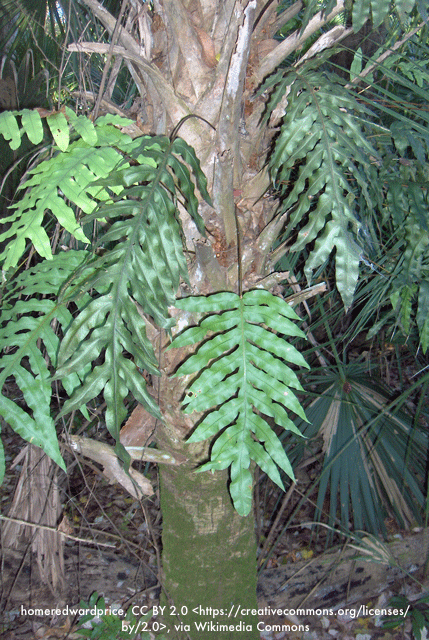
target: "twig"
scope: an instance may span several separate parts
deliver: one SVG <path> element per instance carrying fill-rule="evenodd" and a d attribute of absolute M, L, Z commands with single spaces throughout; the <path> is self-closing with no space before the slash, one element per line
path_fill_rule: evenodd
<path fill-rule="evenodd" d="M 103 94 L 108 72 L 113 54 L 113 48 L 115 44 L 119 34 L 119 30 L 121 21 L 128 3 L 128 0 L 122 0 L 122 2 L 119 15 L 116 22 L 113 32 L 103 71 L 99 89 L 93 112 L 93 119 L 96 120 L 97 119 Z"/>
<path fill-rule="evenodd" d="M 259 566 L 261 566 L 264 561 L 264 557 L 269 546 L 275 534 L 275 531 L 280 520 L 284 510 L 289 502 L 296 485 L 294 481 L 283 498 L 282 503 L 272 526 L 271 527 L 260 554 L 260 559 Z"/>
<path fill-rule="evenodd" d="M 140 55 L 122 46 L 114 45 L 112 48 L 112 55 L 117 55 L 129 60 L 134 64 L 150 78 L 162 99 L 168 113 L 173 122 L 180 120 L 190 112 L 183 100 L 176 96 L 172 87 L 162 75 L 160 71 Z M 73 43 L 68 46 L 68 51 L 73 51 L 89 53 L 108 53 L 111 45 L 102 43 L 81 42 L 79 43 Z"/>
<path fill-rule="evenodd" d="M 86 539 L 71 535 L 59 530 L 58 528 L 40 524 L 34 523 L 24 520 L 16 518 L 13 518 L 0 514 L 0 520 L 3 520 L 12 522 L 26 526 L 49 531 L 57 533 L 67 538 L 75 541 L 98 546 L 110 547 L 111 548 L 116 548 L 116 545 L 109 543 L 103 543 L 93 540 Z"/>
<path fill-rule="evenodd" d="M 358 75 L 344 87 L 350 89 L 354 85 L 358 83 L 374 70 L 378 66 L 393 53 L 398 49 L 408 40 L 416 34 L 420 29 L 424 27 L 427 21 L 425 21 L 420 23 L 417 27 L 408 33 L 406 35 L 403 39 L 397 42 L 391 47 L 377 58 L 372 65 L 366 68 Z"/>
<path fill-rule="evenodd" d="M 298 29 L 283 41 L 272 51 L 268 55 L 264 57 L 255 73 L 256 78 L 260 82 L 268 75 L 273 72 L 284 59 L 293 52 L 302 47 L 309 37 L 330 21 L 345 9 L 344 0 L 339 0 L 329 15 L 325 15 L 322 11 L 318 12 L 309 22 L 303 33 Z"/>
<path fill-rule="evenodd" d="M 117 482 L 122 486 L 135 498 L 139 499 L 145 495 L 153 495 L 153 489 L 151 484 L 145 476 L 134 468 L 130 467 L 127 473 L 121 465 L 113 447 L 101 442 L 88 438 L 77 436 L 68 436 L 68 445 L 77 452 L 97 462 L 103 466 L 103 473 L 112 483 Z"/>

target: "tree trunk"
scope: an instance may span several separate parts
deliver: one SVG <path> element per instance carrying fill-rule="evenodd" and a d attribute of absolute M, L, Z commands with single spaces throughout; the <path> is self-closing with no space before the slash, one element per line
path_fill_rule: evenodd
<path fill-rule="evenodd" d="M 227 472 L 196 474 L 191 464 L 187 463 L 179 467 L 163 466 L 161 470 L 161 507 L 163 516 L 162 553 L 165 594 L 161 601 L 166 607 L 163 618 L 174 637 L 181 640 L 205 638 L 216 640 L 242 637 L 258 639 L 257 616 L 241 612 L 243 608 L 256 610 L 256 546 L 253 516 L 240 517 L 234 509 L 227 488 Z"/>
<path fill-rule="evenodd" d="M 163 521 L 162 538 L 162 580 L 163 594 L 161 600 L 163 622 L 169 627 L 169 637 L 182 640 L 205 638 L 222 639 L 243 637 L 243 630 L 249 640 L 258 638 L 256 614 L 241 614 L 242 608 L 257 610 L 256 587 L 257 577 L 255 532 L 253 513 L 243 519 L 234 509 L 228 490 L 228 471 L 197 473 L 197 467 L 209 457 L 209 442 L 187 444 L 186 436 L 193 431 L 201 416 L 193 414 L 187 416 L 181 409 L 180 402 L 189 380 L 171 377 L 177 366 L 189 353 L 189 347 L 168 351 L 162 349 L 162 378 L 154 382 L 165 424 L 157 426 L 156 435 L 158 447 L 171 453 L 182 465 L 160 465 L 160 496 Z"/>

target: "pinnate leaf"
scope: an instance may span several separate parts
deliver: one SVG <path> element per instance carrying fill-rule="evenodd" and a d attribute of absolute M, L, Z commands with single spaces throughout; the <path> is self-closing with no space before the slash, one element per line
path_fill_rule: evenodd
<path fill-rule="evenodd" d="M 306 420 L 304 412 L 292 389 L 303 390 L 297 377 L 287 363 L 309 367 L 302 356 L 283 336 L 305 336 L 295 323 L 298 317 L 290 306 L 283 300 L 261 289 L 246 292 L 242 297 L 230 292 L 223 292 L 207 297 L 191 297 L 178 300 L 176 306 L 189 312 L 209 313 L 197 326 L 188 328 L 174 339 L 170 349 L 200 342 L 205 332 L 206 338 L 193 354 L 179 367 L 176 376 L 195 374 L 184 402 L 184 412 L 200 411 L 206 414 L 190 438 L 189 442 L 198 442 L 217 435 L 212 448 L 210 461 L 201 467 L 200 471 L 231 468 L 231 495 L 236 509 L 242 515 L 249 514 L 252 502 L 252 477 L 248 467 L 253 459 L 273 481 L 283 487 L 277 465 L 293 479 L 292 468 L 276 435 L 267 422 L 265 416 L 272 417 L 277 424 L 300 435 L 289 416 L 287 409 Z"/>
<path fill-rule="evenodd" d="M 314 271 L 325 263 L 335 250 L 336 283 L 346 308 L 350 307 L 358 280 L 361 256 L 360 235 L 361 224 L 358 215 L 359 204 L 355 195 L 358 188 L 367 207 L 372 209 L 378 186 L 378 176 L 372 162 L 377 156 L 377 152 L 368 140 L 364 125 L 365 112 L 339 83 L 333 86 L 333 81 L 311 67 L 315 63 L 309 62 L 303 71 L 292 71 L 277 81 L 284 91 L 289 85 L 288 108 L 270 162 L 271 173 L 282 194 L 282 204 L 280 212 L 290 211 L 290 221 L 284 233 L 284 240 L 295 237 L 291 250 L 300 251 L 314 242 L 305 266 L 305 272 L 309 281 Z M 282 93 L 276 90 L 269 104 L 272 110 Z M 364 11 L 363 3 L 359 2 L 359 10 Z"/>
<path fill-rule="evenodd" d="M 55 327 L 59 326 L 63 332 L 73 319 L 64 302 L 56 302 L 53 298 L 58 292 L 61 284 L 83 261 L 83 252 L 71 251 L 54 256 L 52 261 L 42 263 L 18 275 L 13 283 L 8 283 L 3 297 L 0 321 L 0 350 L 7 350 L 0 360 L 0 387 L 12 376 L 22 392 L 27 410 L 4 395 L 0 394 L 0 413 L 4 419 L 22 438 L 42 448 L 61 468 L 65 469 L 65 465 L 61 456 L 54 422 L 51 413 L 52 390 L 51 383 L 51 374 L 56 362 L 59 345 L 59 337 Z M 80 375 L 85 375 L 85 369 L 80 369 L 79 374 L 75 373 L 65 376 L 62 380 L 63 387 L 70 393 L 81 384 Z M 88 417 L 84 407 L 84 415 Z"/>

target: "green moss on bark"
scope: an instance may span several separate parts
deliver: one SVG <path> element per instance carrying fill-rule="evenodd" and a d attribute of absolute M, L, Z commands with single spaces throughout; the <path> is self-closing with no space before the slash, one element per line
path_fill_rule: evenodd
<path fill-rule="evenodd" d="M 260 637 L 256 627 L 258 620 L 256 615 L 241 614 L 243 609 L 257 609 L 256 588 L 257 577 L 256 566 L 256 547 L 253 516 L 240 517 L 234 509 L 228 493 L 226 472 L 196 474 L 189 464 L 174 468 L 165 466 L 160 470 L 161 482 L 161 507 L 163 515 L 163 565 L 164 585 L 167 595 L 161 604 L 167 605 L 164 618 L 170 629 L 169 637 L 186 640 L 202 639 L 231 640 L 236 639 L 256 640 Z"/>

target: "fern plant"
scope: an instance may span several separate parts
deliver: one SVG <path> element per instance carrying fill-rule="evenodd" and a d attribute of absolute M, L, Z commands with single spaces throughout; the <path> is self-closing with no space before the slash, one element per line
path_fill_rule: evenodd
<path fill-rule="evenodd" d="M 413 42 L 408 49 L 388 58 L 378 68 L 377 75 L 369 74 L 364 78 L 371 88 L 371 93 L 366 99 L 369 106 L 387 126 L 384 135 L 378 137 L 378 147 L 381 158 L 379 173 L 384 189 L 382 208 L 375 212 L 368 210 L 367 216 L 373 229 L 378 227 L 377 237 L 371 248 L 371 257 L 374 263 L 383 264 L 382 281 L 374 285 L 374 297 L 369 297 L 368 306 L 372 308 L 373 326 L 369 326 L 369 337 L 375 336 L 384 326 L 394 333 L 398 327 L 407 337 L 415 332 L 422 350 L 425 354 L 429 344 L 429 328 L 427 298 L 429 277 L 428 266 L 429 229 L 427 219 L 428 196 L 427 159 L 429 146 L 428 127 L 429 119 L 425 108 L 429 95 L 428 75 L 425 68 L 427 55 L 424 46 L 418 42 Z M 407 110 L 398 110 L 396 103 L 399 98 Z"/>
<path fill-rule="evenodd" d="M 351 305 L 359 274 L 359 265 L 363 251 L 361 235 L 362 225 L 358 210 L 363 206 L 372 207 L 378 190 L 377 173 L 370 159 L 377 159 L 378 153 L 368 139 L 362 109 L 337 80 L 334 92 L 327 76 L 314 68 L 315 63 L 309 62 L 301 69 L 276 74 L 264 85 L 264 89 L 275 86 L 268 110 L 273 110 L 284 93 L 288 92 L 288 106 L 270 163 L 271 174 L 282 198 L 281 212 L 289 212 L 289 219 L 283 234 L 290 251 L 301 251 L 306 247 L 311 248 L 303 270 L 309 281 L 316 269 L 325 263 L 335 249 L 336 283 L 346 308 Z M 299 233 L 294 237 L 296 228 Z M 290 245 L 291 237 L 295 241 Z"/>
<path fill-rule="evenodd" d="M 86 218 L 85 222 L 99 219 L 112 221 L 111 227 L 96 240 L 95 251 L 110 247 L 101 257 L 96 257 L 88 263 L 90 274 L 81 288 L 98 292 L 76 318 L 62 342 L 58 358 L 57 379 L 96 361 L 104 352 L 104 363 L 94 367 L 85 382 L 65 404 L 61 416 L 77 408 L 103 391 L 107 405 L 106 425 L 111 434 L 118 440 L 120 426 L 126 416 L 126 410 L 123 402 L 129 392 L 156 417 L 161 418 L 157 405 L 146 389 L 144 378 L 137 373 L 139 366 L 154 375 L 158 375 L 158 364 L 146 332 L 146 313 L 161 327 L 169 328 L 173 321 L 169 318 L 168 307 L 174 304 L 176 291 L 181 277 L 187 279 L 187 266 L 183 251 L 180 220 L 177 213 L 176 194 L 179 189 L 188 210 L 198 227 L 203 231 L 203 223 L 197 211 L 197 200 L 189 171 L 180 156 L 192 167 L 201 193 L 209 200 L 204 177 L 192 149 L 180 138 L 142 138 L 119 167 L 110 173 L 108 180 L 94 183 L 94 189 L 108 187 L 119 193 L 115 201 L 110 201 Z"/>
<path fill-rule="evenodd" d="M 16 265 L 25 247 L 26 237 L 49 238 L 43 228 L 45 209 L 49 209 L 66 230 L 83 242 L 82 226 L 101 224 L 93 250 L 62 253 L 52 256 L 44 240 L 35 245 L 44 261 L 8 282 L 1 322 L 0 345 L 17 348 L 3 357 L 0 383 L 12 374 L 24 394 L 28 412 L 2 395 L 0 405 L 3 416 L 20 435 L 40 446 L 63 467 L 50 408 L 52 380 L 61 380 L 69 396 L 57 418 L 76 410 L 85 410 L 85 405 L 102 391 L 106 402 L 106 426 L 117 442 L 117 452 L 125 461 L 129 458 L 119 442 L 119 429 L 126 415 L 124 401 L 129 393 L 159 420 L 162 416 L 137 368 L 158 375 L 158 363 L 145 330 L 149 317 L 165 330 L 174 324 L 167 311 L 175 302 L 175 294 L 181 279 L 187 280 L 187 266 L 183 248 L 176 193 L 201 233 L 205 233 L 189 168 L 202 195 L 209 201 L 204 178 L 193 150 L 180 138 L 145 137 L 133 141 L 113 127 L 110 118 L 104 118 L 93 127 L 79 126 L 83 136 L 68 144 L 69 131 L 63 132 L 62 150 L 33 169 L 25 185 L 30 187 L 17 205 L 7 237 L 12 237 L 4 253 L 4 270 Z M 186 311 L 217 312 L 205 318 L 199 327 L 191 328 L 173 341 L 174 348 L 200 340 L 207 331 L 216 332 L 176 374 L 183 375 L 191 370 L 202 370 L 189 393 L 198 385 L 197 402 L 187 401 L 186 411 L 209 411 L 190 441 L 204 440 L 224 430 L 213 446 L 211 460 L 201 470 L 231 468 L 231 494 L 238 513 L 249 514 L 252 498 L 250 459 L 256 462 L 273 480 L 283 487 L 276 464 L 292 478 L 294 473 L 273 431 L 262 416 L 268 416 L 285 428 L 299 434 L 287 414 L 286 408 L 305 419 L 302 408 L 291 388 L 302 390 L 296 375 L 284 361 L 307 367 L 300 353 L 280 336 L 305 336 L 292 321 L 298 319 L 290 305 L 264 290 L 253 290 L 241 296 L 226 291 L 207 298 L 198 297 L 182 299 L 175 304 Z M 41 136 L 38 117 L 21 116 L 22 131 L 27 131 L 33 119 L 34 141 Z M 88 214 L 78 223 L 73 210 L 77 207 Z M 13 130 L 14 120 L 4 119 L 3 130 Z M 71 303 L 78 309 L 73 318 L 68 307 Z M 11 144 L 17 144 L 17 132 L 10 136 Z M 212 404 L 222 406 L 211 412 Z"/>
<path fill-rule="evenodd" d="M 393 332 L 399 326 L 406 335 L 416 330 L 424 354 L 429 346 L 429 323 L 427 311 L 428 254 L 427 191 L 428 117 L 424 107 L 428 99 L 427 76 L 424 71 L 424 48 L 414 42 L 412 53 L 391 56 L 383 63 L 375 63 L 382 53 L 381 48 L 367 64 L 373 73 L 362 72 L 373 93 L 362 95 L 367 107 L 357 102 L 352 92 L 354 88 L 334 75 L 320 71 L 321 60 L 306 63 L 286 72 L 280 71 L 267 80 L 263 89 L 273 87 L 267 117 L 278 104 L 283 95 L 287 94 L 287 109 L 270 163 L 271 173 L 282 200 L 279 210 L 288 219 L 282 234 L 284 250 L 298 252 L 304 265 L 303 271 L 308 280 L 320 273 L 335 251 L 336 284 L 346 308 L 352 305 L 360 273 L 373 282 L 374 295 L 368 302 L 371 320 L 368 324 L 370 338 L 384 326 L 390 326 Z M 406 112 L 396 106 L 398 93 L 407 106 Z M 363 6 L 356 2 L 355 11 L 363 11 Z M 397 5 L 398 12 L 404 15 L 404 6 Z"/>
<path fill-rule="evenodd" d="M 197 211 L 198 203 L 189 167 L 203 196 L 209 200 L 204 178 L 193 150 L 181 138 L 145 137 L 134 140 L 111 124 L 127 124 L 123 119 L 102 117 L 93 128 L 79 127 L 85 138 L 79 138 L 33 169 L 25 195 L 15 206 L 17 212 L 6 221 L 13 223 L 1 238 L 11 238 L 4 251 L 4 272 L 16 265 L 25 248 L 25 239 L 31 237 L 41 256 L 50 260 L 12 280 L 0 320 L 3 325 L 1 349 L 18 348 L 2 358 L 3 369 L 0 382 L 12 375 L 23 390 L 29 413 L 2 395 L 2 412 L 9 423 L 25 438 L 39 445 L 63 467 L 50 410 L 52 368 L 71 396 L 58 417 L 81 408 L 103 390 L 107 404 L 106 425 L 117 441 L 126 412 L 123 402 L 129 392 L 154 415 L 160 418 L 159 410 L 137 368 L 143 368 L 156 375 L 158 364 L 146 334 L 147 313 L 164 329 L 172 325 L 167 308 L 173 304 L 180 278 L 187 278 L 186 260 L 183 252 L 181 225 L 177 210 L 177 193 L 202 233 L 203 223 Z M 48 235 L 44 229 L 46 208 L 78 240 L 85 240 L 81 226 L 75 216 L 76 206 L 88 213 L 82 224 L 112 222 L 105 232 L 100 233 L 93 252 L 83 251 L 52 256 Z M 0 117 L 1 131 L 9 131 L 12 126 L 9 113 L 7 118 Z M 60 341 L 50 324 L 57 319 L 65 337 Z M 66 306 L 73 300 L 80 312 L 73 319 Z M 116 448 L 123 458 L 129 459 L 119 441 Z M 23 295 L 31 295 L 31 302 L 17 301 Z M 102 356 L 104 363 L 91 367 Z"/>
<path fill-rule="evenodd" d="M 59 449 L 54 420 L 51 414 L 52 390 L 52 367 L 56 367 L 59 345 L 58 326 L 64 332 L 73 320 L 64 298 L 60 300 L 55 298 L 64 282 L 86 257 L 83 251 L 70 251 L 55 255 L 51 261 L 45 261 L 17 275 L 3 292 L 0 335 L 0 345 L 4 352 L 0 360 L 0 388 L 13 376 L 22 393 L 26 408 L 5 395 L 0 393 L 0 413 L 9 425 L 24 439 L 42 448 L 61 468 L 66 469 Z M 70 393 L 79 386 L 88 370 L 84 368 L 78 372 L 67 375 L 62 379 L 63 387 Z M 0 462 L 1 479 L 4 473 L 4 457 Z M 88 297 L 83 297 L 80 304 L 88 303 Z M 81 406 L 82 410 L 86 413 L 86 408 Z"/>
<path fill-rule="evenodd" d="M 200 467 L 200 471 L 225 469 L 231 467 L 230 493 L 236 509 L 242 516 L 250 513 L 252 502 L 252 475 L 249 469 L 252 459 L 277 485 L 284 488 L 276 464 L 290 477 L 294 478 L 292 467 L 268 421 L 273 419 L 276 424 L 296 434 L 301 435 L 288 415 L 287 409 L 306 420 L 302 407 L 291 389 L 303 390 L 295 373 L 286 362 L 308 367 L 304 359 L 294 346 L 288 344 L 282 336 L 305 336 L 293 321 L 300 320 L 288 303 L 262 289 L 247 291 L 241 296 L 228 291 L 206 297 L 189 297 L 177 301 L 176 306 L 189 312 L 208 314 L 197 326 L 188 328 L 173 340 L 171 347 L 182 347 L 204 341 L 195 353 L 180 366 L 175 375 L 195 375 L 183 404 L 186 414 L 195 411 L 207 413 L 187 441 L 196 442 L 218 435 L 211 450 L 210 461 Z"/>
<path fill-rule="evenodd" d="M 125 126 L 127 121 L 114 116 L 103 116 L 93 125 L 88 118 L 76 115 L 68 108 L 66 114 L 59 112 L 47 116 L 46 120 L 58 149 L 54 157 L 39 163 L 29 172 L 31 176 L 25 180 L 25 193 L 22 199 L 11 207 L 16 211 L 2 220 L 10 227 L 0 235 L 0 242 L 7 243 L 0 257 L 3 262 L 3 270 L 7 271 L 17 265 L 30 240 L 39 256 L 50 259 L 52 254 L 49 236 L 45 229 L 47 212 L 54 216 L 60 225 L 78 241 L 85 243 L 90 242 L 76 217 L 76 207 L 86 214 L 93 213 L 98 201 L 93 199 L 90 185 L 98 179 L 106 177 L 123 158 L 123 153 L 135 144 L 130 137 L 120 132 L 115 124 Z M 0 115 L 0 131 L 13 149 L 17 149 L 25 133 L 34 144 L 40 143 L 44 135 L 42 119 L 37 109 L 18 112 L 5 112 Z M 71 145 L 69 122 L 73 122 L 77 135 Z M 110 198 L 105 190 L 97 188 L 97 200 Z"/>

